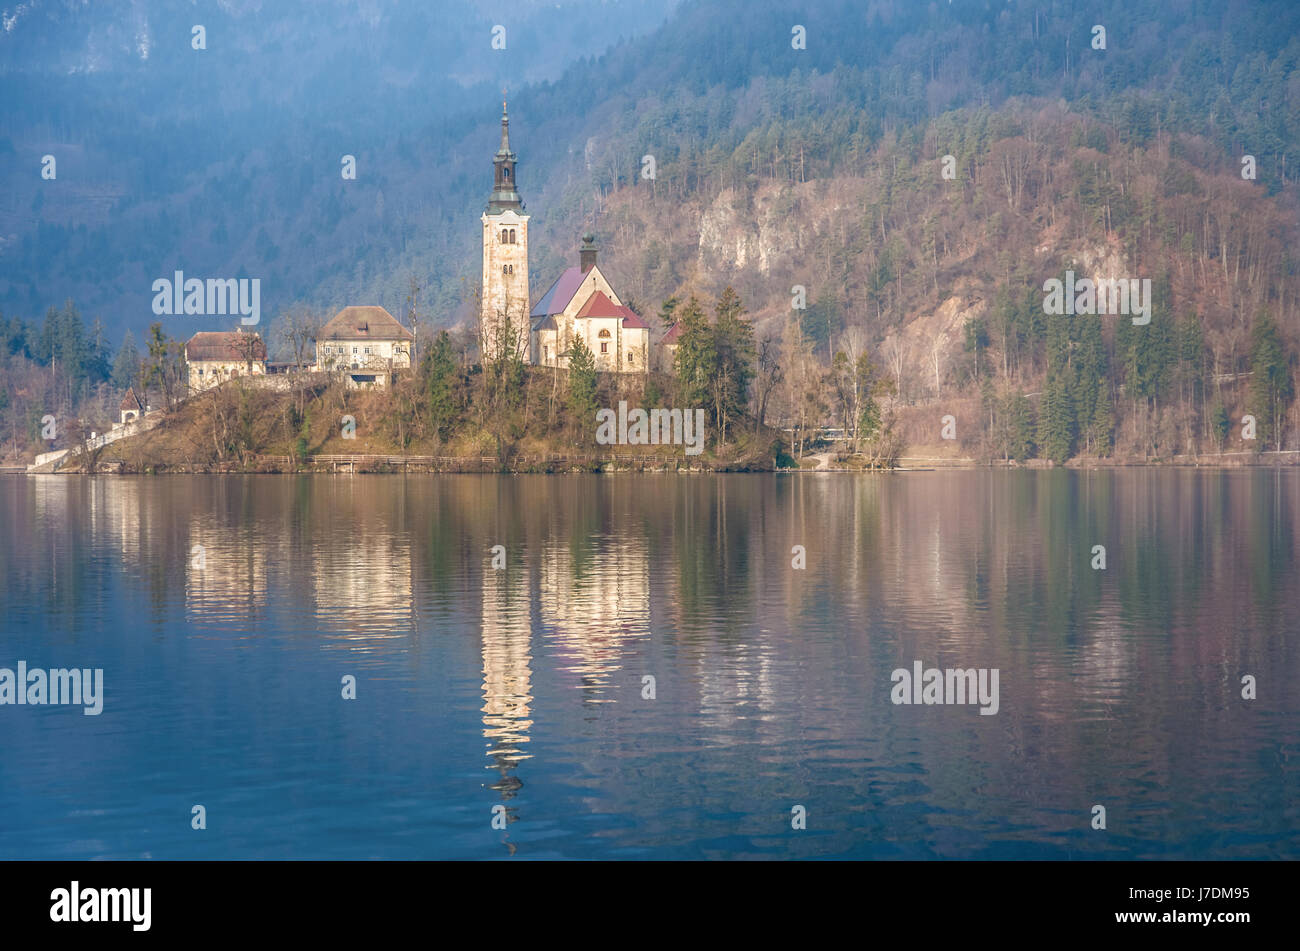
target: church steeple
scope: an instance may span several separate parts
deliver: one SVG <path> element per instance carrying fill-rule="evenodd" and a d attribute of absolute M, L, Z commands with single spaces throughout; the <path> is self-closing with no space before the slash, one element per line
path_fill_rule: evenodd
<path fill-rule="evenodd" d="M 528 216 L 516 187 L 517 156 L 510 148 L 507 105 L 503 99 L 500 146 L 494 157 L 494 187 L 485 211 L 481 217 L 483 246 L 482 305 L 480 316 L 480 350 L 485 360 L 493 360 L 505 353 L 511 353 L 527 362 L 531 362 L 531 332 L 528 260 Z"/>
<path fill-rule="evenodd" d="M 516 174 L 517 156 L 510 148 L 509 139 L 507 103 L 503 98 L 503 111 L 501 119 L 501 144 L 494 158 L 494 188 L 487 207 L 487 214 L 497 214 L 507 209 L 522 210 L 523 204 L 516 186 Z"/>
<path fill-rule="evenodd" d="M 501 144 L 498 154 L 510 154 L 508 131 L 508 118 L 507 101 L 503 98 L 503 112 L 501 120 L 502 129 Z"/>

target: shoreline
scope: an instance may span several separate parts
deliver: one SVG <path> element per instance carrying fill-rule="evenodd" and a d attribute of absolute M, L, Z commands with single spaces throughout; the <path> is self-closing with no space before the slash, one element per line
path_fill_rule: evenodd
<path fill-rule="evenodd" d="M 874 474 L 952 471 L 1094 471 L 1131 469 L 1246 470 L 1251 469 L 1280 470 L 1300 467 L 1300 459 L 1249 459 L 1224 460 L 1204 457 L 1194 460 L 1130 461 L 1072 461 L 1062 465 L 1032 461 L 1024 464 L 964 462 L 946 464 L 936 459 L 932 465 L 901 464 L 890 468 L 827 466 L 780 467 L 750 463 L 700 465 L 681 460 L 669 465 L 660 460 L 597 460 L 583 464 L 560 460 L 504 466 L 493 460 L 469 458 L 431 462 L 428 457 L 359 456 L 310 461 L 304 464 L 263 461 L 244 466 L 233 464 L 210 466 L 164 465 L 135 468 L 116 461 L 100 462 L 92 473 L 77 465 L 39 473 L 20 464 L 0 466 L 0 475 L 103 475 L 107 476 L 214 475 L 485 475 L 673 474 L 678 475 L 770 474 Z"/>

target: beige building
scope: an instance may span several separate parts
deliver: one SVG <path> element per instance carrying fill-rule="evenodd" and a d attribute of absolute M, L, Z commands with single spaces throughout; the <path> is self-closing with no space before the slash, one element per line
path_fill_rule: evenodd
<path fill-rule="evenodd" d="M 412 368 L 414 357 L 414 335 L 381 306 L 350 306 L 343 309 L 321 329 L 316 340 L 316 363 L 312 369 L 318 372 L 344 372 L 351 387 L 390 386 L 395 373 Z"/>
<path fill-rule="evenodd" d="M 579 254 L 579 266 L 567 269 L 532 309 L 532 364 L 567 368 L 574 340 L 579 338 L 594 355 L 598 371 L 619 373 L 646 372 L 650 356 L 649 328 L 645 321 L 623 304 L 596 262 L 597 251 L 592 234 L 585 234 Z"/>
<path fill-rule="evenodd" d="M 188 374 L 188 382 L 191 393 L 201 392 L 232 378 L 265 374 L 267 350 L 258 333 L 245 333 L 241 328 L 231 332 L 198 332 L 184 345 Z"/>

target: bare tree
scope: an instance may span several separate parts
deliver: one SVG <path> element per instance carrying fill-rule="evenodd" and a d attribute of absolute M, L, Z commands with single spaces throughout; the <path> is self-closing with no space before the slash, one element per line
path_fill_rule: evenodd
<path fill-rule="evenodd" d="M 239 358 L 245 365 L 246 373 L 251 374 L 254 362 L 266 360 L 266 349 L 259 334 L 254 333 L 237 333 L 232 346 Z"/>
<path fill-rule="evenodd" d="M 756 417 L 756 433 L 760 430 L 764 424 L 771 396 L 783 379 L 784 372 L 780 362 L 780 343 L 774 336 L 768 335 L 759 341 L 757 360 L 758 371 L 755 383 Z"/>
<path fill-rule="evenodd" d="M 902 374 L 904 359 L 904 352 L 900 337 L 896 334 L 891 334 L 885 341 L 883 348 L 890 369 L 894 376 L 895 390 L 901 399 L 903 393 L 902 382 Z"/>
<path fill-rule="evenodd" d="M 295 370 L 301 371 L 309 356 L 313 356 L 312 350 L 321 326 L 321 320 L 317 312 L 304 306 L 294 306 L 280 316 L 278 323 L 279 334 L 283 343 L 287 345 L 293 358 Z"/>
<path fill-rule="evenodd" d="M 421 348 L 424 326 L 424 322 L 420 307 L 420 297 L 422 289 L 422 285 L 415 272 L 409 272 L 408 277 L 408 293 L 406 301 L 406 324 L 413 336 L 412 349 L 412 363 L 413 367 L 415 355 Z"/>
<path fill-rule="evenodd" d="M 294 307 L 280 316 L 279 327 L 281 339 L 289 347 L 292 354 L 296 374 L 301 372 L 308 355 L 311 351 L 320 332 L 321 319 L 317 311 L 304 307 Z M 294 380 L 297 414 L 300 418 L 305 411 L 306 389 L 302 379 Z"/>

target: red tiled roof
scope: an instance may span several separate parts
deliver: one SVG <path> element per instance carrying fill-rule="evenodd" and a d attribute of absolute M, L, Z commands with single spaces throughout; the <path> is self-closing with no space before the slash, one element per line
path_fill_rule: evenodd
<path fill-rule="evenodd" d="M 578 318 L 622 318 L 622 327 L 629 329 L 648 329 L 648 325 L 638 315 L 625 305 L 616 304 L 606 295 L 600 291 L 595 291 L 588 299 L 576 316 Z"/>
<path fill-rule="evenodd" d="M 580 318 L 608 318 L 625 317 L 624 308 L 615 304 L 602 291 L 595 291 L 587 300 L 576 316 Z"/>
<path fill-rule="evenodd" d="M 660 342 L 661 345 L 673 345 L 677 344 L 684 328 L 682 326 L 680 321 L 676 321 L 668 330 L 664 335 Z"/>
<path fill-rule="evenodd" d="M 413 334 L 384 308 L 379 306 L 350 306 L 344 308 L 321 329 L 317 339 L 326 340 L 347 340 L 362 339 L 385 340 L 414 340 Z"/>
<path fill-rule="evenodd" d="M 135 392 L 133 387 L 129 387 L 120 404 L 119 409 L 123 411 L 130 410 L 139 412 L 143 412 L 144 408 L 143 404 Z"/>
<path fill-rule="evenodd" d="M 629 308 L 625 305 L 621 308 L 625 315 L 622 326 L 629 329 L 649 329 L 649 325 L 645 321 Z"/>
<path fill-rule="evenodd" d="M 250 358 L 255 361 L 264 361 L 267 354 L 265 345 L 258 334 L 249 334 L 237 332 L 197 332 L 185 345 L 186 361 L 208 361 L 237 362 L 246 361 Z"/>

